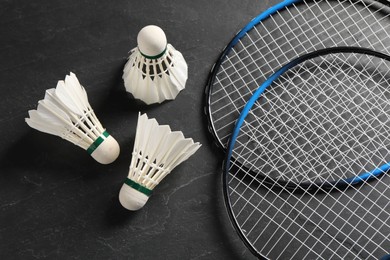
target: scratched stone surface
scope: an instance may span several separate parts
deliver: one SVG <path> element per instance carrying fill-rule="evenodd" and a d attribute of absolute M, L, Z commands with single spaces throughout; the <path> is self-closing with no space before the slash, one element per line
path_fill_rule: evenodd
<path fill-rule="evenodd" d="M 239 239 L 229 222 L 223 201 L 221 183 L 221 164 L 224 156 L 212 144 L 203 113 L 203 93 L 210 70 L 223 48 L 240 28 L 258 13 L 272 4 L 267 1 L 183 0 L 163 1 L 140 0 L 132 1 L 79 0 L 75 1 L 35 1 L 7 0 L 0 2 L 0 241 L 0 259 L 252 259 L 252 256 Z M 72 70 L 87 90 L 90 102 L 101 122 L 120 144 L 121 154 L 112 165 L 100 165 L 81 149 L 57 137 L 42 133 L 28 127 L 24 121 L 28 110 L 36 108 L 37 101 L 43 98 L 45 90 L 53 87 Z M 196 154 L 173 171 L 156 189 L 146 206 L 138 212 L 131 212 L 122 208 L 118 200 L 118 192 L 127 175 L 135 134 L 138 111 L 144 112 L 153 117 L 203 144 Z M 136 44 L 138 30 L 149 24 L 157 24 L 165 30 L 169 42 L 183 54 L 189 66 L 189 77 L 185 90 L 174 100 L 158 105 L 146 106 L 126 93 L 122 80 L 122 70 L 129 52 Z"/>

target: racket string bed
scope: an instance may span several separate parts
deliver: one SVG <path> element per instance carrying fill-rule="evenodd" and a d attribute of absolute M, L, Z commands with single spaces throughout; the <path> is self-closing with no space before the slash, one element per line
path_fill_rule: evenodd
<path fill-rule="evenodd" d="M 308 239 L 312 238 L 312 234 L 309 233 L 310 236 L 307 236 L 306 240 L 304 240 L 298 241 L 302 243 L 301 244 L 299 247 L 308 247 L 308 245 L 306 243 Z M 295 224 L 295 219 L 292 219 L 289 217 L 291 212 L 289 212 L 285 214 L 286 219 L 291 221 L 290 227 L 293 224 Z M 295 235 L 288 231 L 289 227 L 288 227 L 283 231 L 294 237 L 294 236 Z M 254 242 L 255 243 L 257 243 L 257 241 L 261 236 L 263 234 L 259 234 Z M 279 236 L 279 239 L 286 239 L 285 234 L 283 235 L 285 236 Z M 258 223 L 256 223 L 252 228 L 251 230 L 254 230 L 257 226 Z M 274 216 L 269 216 L 268 219 L 271 222 Z M 275 242 L 277 243 L 273 242 L 275 246 L 278 245 L 278 241 Z M 263 218 L 259 218 L 259 222 L 264 220 Z M 263 230 L 268 230 L 266 225 L 266 227 L 263 228 Z M 383 235 L 382 235 L 383 239 L 388 239 Z M 268 238 L 268 241 L 272 241 L 272 239 Z M 351 212 L 351 217 L 352 215 L 355 212 Z M 278 233 L 274 232 L 273 235 L 277 234 Z M 328 226 L 331 227 L 330 223 L 326 223 L 330 225 Z M 389 219 L 384 220 L 388 222 Z M 310 248 L 305 248 L 308 250 L 310 250 Z M 388 250 L 385 248 L 381 250 Z M 320 257 L 321 253 L 317 255 L 318 257 L 319 255 Z M 251 206 L 255 207 L 257 206 L 253 205 Z M 250 235 L 250 232 L 246 234 Z M 296 250 L 297 253 L 300 250 Z M 271 205 L 272 205 L 272 203 L 268 203 Z M 388 203 L 386 206 L 388 207 Z M 292 211 L 294 208 L 291 209 L 291 210 Z M 280 209 L 276 209 L 274 210 L 278 210 Z M 280 224 L 276 223 L 274 224 L 278 224 L 279 225 Z M 294 254 L 291 258 L 293 258 Z M 259 205 L 261 202 L 260 200 Z M 309 223 L 312 224 L 313 226 L 313 223 Z M 318 225 L 314 225 L 317 226 L 318 228 Z M 363 220 L 365 219 L 363 218 L 362 218 Z M 366 224 L 369 225 L 369 223 Z M 361 233 L 364 234 L 364 233 L 365 232 Z M 317 242 L 320 243 L 322 242 Z M 302 259 L 305 257 L 301 258 Z M 339 257 L 342 258 L 344 257 Z"/>
<path fill-rule="evenodd" d="M 220 62 L 214 69 L 215 74 L 210 83 L 209 90 L 208 112 L 214 133 L 221 145 L 225 146 L 240 110 L 256 88 L 271 74 L 288 61 L 303 54 L 315 50 L 335 46 L 357 46 L 368 47 L 381 51 L 387 51 L 390 45 L 390 37 L 388 32 L 389 20 L 387 7 L 372 1 L 345 1 L 284 1 L 290 4 L 267 16 L 254 24 L 232 42 Z"/>
<path fill-rule="evenodd" d="M 275 259 L 311 259 L 315 258 L 330 259 L 377 259 L 389 252 L 390 246 L 390 177 L 385 173 L 390 165 L 390 138 L 388 132 L 390 105 L 390 56 L 381 57 L 378 53 L 358 48 L 335 48 L 323 51 L 319 54 L 312 53 L 306 58 L 296 62 L 274 78 L 260 86 L 248 102 L 236 123 L 228 151 L 228 162 L 225 180 L 228 203 L 236 226 L 246 241 L 259 255 Z"/>
<path fill-rule="evenodd" d="M 293 112 L 297 111 L 298 107 L 297 109 L 296 105 L 292 104 L 291 106 L 287 108 L 285 107 L 277 107 L 277 105 L 275 105 L 275 107 L 280 109 L 280 111 L 287 109 L 293 110 Z M 304 125 L 298 121 L 295 121 L 295 125 L 300 129 L 303 127 L 304 129 Z M 292 101 L 301 99 L 304 101 L 306 101 L 308 99 L 297 96 L 299 97 L 292 97 L 291 99 Z M 330 122 L 331 125 L 334 120 L 334 118 L 328 118 L 329 124 Z M 271 150 L 266 150 L 264 153 L 266 154 L 273 153 Z M 340 121 L 346 125 L 350 123 L 349 122 L 344 120 Z M 296 135 L 300 135 L 305 136 L 308 134 L 304 133 L 303 134 L 295 132 Z M 306 123 L 309 121 L 310 123 L 310 119 L 306 118 L 305 118 L 304 122 Z M 289 132 L 294 132 L 294 129 L 292 128 L 288 128 Z M 261 127 L 265 125 L 259 122 L 256 123 Z M 341 128 L 343 126 L 341 125 L 340 126 L 336 126 L 334 127 L 337 131 L 337 128 Z M 329 111 L 322 111 L 332 113 L 332 110 L 330 109 L 326 109 Z M 343 144 L 349 140 L 344 140 L 340 143 Z M 383 125 L 385 126 L 387 122 L 385 122 L 381 125 L 379 125 L 379 127 Z M 310 104 L 306 104 L 308 103 L 304 104 L 308 107 L 311 107 Z M 290 152 L 290 154 L 294 154 L 295 152 L 294 150 Z M 265 130 L 264 127 L 258 134 Z M 300 149 L 300 146 L 296 146 L 296 149 Z M 307 155 L 305 151 L 301 149 L 302 152 Z M 313 155 L 311 159 L 315 160 L 315 158 Z M 325 94 L 326 97 L 326 93 L 323 93 L 319 92 L 319 94 Z M 324 131 L 325 134 L 330 134 L 326 131 Z M 269 138 L 270 142 L 272 142 L 272 138 Z M 313 147 L 316 147 L 316 145 L 312 143 Z M 358 103 L 355 107 L 357 108 L 359 105 Z M 264 145 L 263 149 L 268 147 Z M 360 124 L 356 124 L 356 127 L 360 126 L 358 125 Z M 356 93 L 359 97 L 359 93 L 357 92 Z M 314 101 L 316 98 L 317 97 L 313 97 Z M 282 122 L 281 123 L 282 125 L 286 125 Z M 335 149 L 337 149 L 337 146 L 334 146 Z M 341 92 L 337 94 L 344 94 Z M 302 93 L 303 91 L 299 92 L 297 93 Z M 362 135 L 366 133 L 362 132 Z M 316 136 L 319 138 L 322 136 Z M 335 116 L 340 116 L 336 114 Z M 355 118 L 358 120 L 359 120 L 359 118 Z M 275 125 L 275 124 L 273 121 L 272 123 Z M 329 144 L 329 142 L 325 142 L 328 144 Z M 331 171 L 335 169 L 330 169 Z M 352 79 L 352 83 L 354 83 L 353 81 Z M 303 113 L 303 117 L 305 117 Z M 370 141 L 370 138 L 369 140 L 366 141 Z M 348 162 L 344 163 L 347 164 Z M 315 117 L 312 118 L 315 119 Z M 372 129 L 375 130 L 375 128 Z M 356 137 L 359 138 L 359 137 L 360 136 Z M 331 96 L 330 99 L 332 98 Z M 318 114 L 321 115 L 323 114 Z M 306 129 L 309 130 L 311 129 Z M 354 130 L 356 129 L 351 129 Z"/>
<path fill-rule="evenodd" d="M 299 232 L 299 231 L 289 231 L 290 227 L 295 224 L 296 226 L 296 219 L 289 217 L 294 210 L 294 206 L 289 206 L 291 207 L 291 211 L 284 214 L 283 217 L 285 218 L 284 221 L 291 221 L 290 226 L 283 230 L 283 236 L 278 235 L 276 231 L 278 228 L 282 228 L 282 224 L 278 223 L 279 222 L 274 221 L 274 225 L 278 225 L 278 227 L 274 227 L 270 228 L 269 226 L 259 228 L 259 222 L 267 221 L 271 223 L 276 215 L 269 216 L 265 214 L 270 208 L 264 210 L 264 214 L 261 218 L 255 217 L 259 220 L 255 223 L 250 223 L 251 228 L 249 232 L 245 232 L 245 222 L 249 222 L 253 221 L 254 215 L 255 213 L 253 212 L 249 215 L 242 225 L 243 229 L 247 236 L 251 236 L 250 232 L 253 230 L 263 230 L 265 233 L 271 229 L 273 230 L 272 236 L 266 238 L 262 237 L 263 233 L 258 234 L 256 238 L 253 240 L 253 244 L 258 243 L 258 240 L 262 240 L 261 243 L 267 243 L 263 241 L 272 241 L 273 246 L 278 246 L 278 252 L 284 253 L 284 250 L 280 251 L 281 245 L 278 243 L 280 239 L 291 241 L 286 238 L 286 234 L 290 235 L 291 237 L 296 239 L 296 242 L 300 242 L 298 249 L 304 247 L 308 252 L 312 252 L 310 247 L 306 242 L 310 239 L 316 239 L 313 234 L 308 232 L 303 229 L 307 226 L 302 226 L 300 231 L 307 232 L 305 240 L 301 239 L 297 239 L 298 238 L 293 234 Z M 259 208 L 259 205 L 265 203 L 270 205 L 271 208 L 275 201 L 270 202 L 266 201 L 259 201 L 257 206 L 250 202 L 253 198 L 250 198 L 246 203 L 245 207 L 247 207 L 249 203 L 251 207 L 255 208 Z M 274 235 L 279 237 L 278 241 L 271 240 Z M 274 207 L 273 209 L 278 212 L 276 213 L 281 213 L 279 208 Z M 321 229 L 319 226 L 314 224 L 311 221 L 309 224 Z M 323 255 L 323 251 L 320 253 L 316 253 L 316 257 Z M 329 237 L 334 239 L 336 238 L 332 238 L 338 235 L 336 234 L 334 235 L 329 235 Z M 306 258 L 300 255 L 297 259 L 302 259 Z M 389 222 L 389 218 L 387 218 L 383 224 Z M 295 249 L 298 248 L 293 247 L 296 253 L 300 251 Z M 288 257 L 294 259 L 295 254 Z M 267 255 L 269 252 L 262 252 L 262 254 Z M 252 190 L 253 194 L 257 194 L 258 191 L 253 191 Z M 329 227 L 328 228 L 332 227 L 331 223 L 328 222 Z M 275 192 L 272 196 L 279 196 Z M 383 235 L 382 235 L 383 239 L 389 239 Z M 307 220 L 314 214 L 310 214 L 307 219 Z M 387 248 L 382 248 L 383 251 L 388 250 Z M 388 202 L 385 206 L 388 208 L 389 204 Z M 339 259 L 343 259 L 345 257 L 340 256 Z M 295 211 L 296 216 L 300 216 L 296 214 L 300 213 Z M 305 222 L 300 225 L 307 225 Z M 354 212 L 353 212 L 350 212 L 352 217 Z M 240 217 L 238 212 L 236 217 Z M 263 248 L 267 246 L 267 244 L 264 244 Z M 281 206 L 286 207 L 283 203 Z M 287 244 L 285 248 L 289 248 Z M 233 203 L 232 207 L 236 206 Z M 290 198 L 287 196 L 286 200 Z M 370 224 L 366 222 L 367 226 Z M 275 258 L 280 258 L 280 255 L 277 257 Z M 236 203 L 240 203 L 237 200 Z M 241 209 L 242 212 L 245 209 Z M 321 241 L 317 243 L 322 243 Z M 273 248 L 269 251 L 271 252 Z M 312 211 L 315 212 L 315 209 Z M 271 194 L 267 194 L 268 196 Z M 313 232 L 315 231 L 313 228 Z M 266 218 L 266 220 L 263 219 Z M 310 257 L 307 258 L 310 259 Z"/>

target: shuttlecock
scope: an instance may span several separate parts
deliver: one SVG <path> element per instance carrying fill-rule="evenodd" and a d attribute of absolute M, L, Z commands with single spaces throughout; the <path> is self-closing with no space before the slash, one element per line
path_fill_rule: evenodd
<path fill-rule="evenodd" d="M 71 73 L 65 77 L 65 81 L 58 81 L 56 88 L 46 90 L 44 99 L 39 101 L 37 109 L 29 111 L 29 118 L 25 119 L 29 126 L 43 132 L 61 137 L 86 150 L 98 162 L 104 164 L 108 164 L 114 161 L 118 157 L 120 149 L 117 142 L 103 127 L 94 113 L 89 103 L 86 91 L 80 84 L 75 74 Z"/>
<path fill-rule="evenodd" d="M 126 89 L 129 92 L 136 98 L 141 100 L 147 104 L 160 103 L 166 100 L 170 100 L 175 99 L 179 92 L 185 88 L 185 84 L 188 77 L 188 68 L 182 54 L 171 45 L 167 43 L 167 40 L 164 31 L 159 27 L 154 25 L 150 25 L 143 28 L 139 33 L 137 39 L 138 47 L 133 49 L 125 66 L 123 72 L 123 78 Z"/>
<path fill-rule="evenodd" d="M 147 201 L 153 190 L 176 166 L 186 160 L 198 150 L 201 145 L 197 142 L 196 144 L 191 138 L 185 138 L 182 132 L 178 131 L 172 132 L 168 125 L 159 125 L 155 119 L 148 119 L 147 114 L 139 115 L 136 133 L 136 135 L 128 177 L 122 187 L 119 194 L 119 199 L 122 206 L 129 210 L 137 210 L 143 207 Z"/>

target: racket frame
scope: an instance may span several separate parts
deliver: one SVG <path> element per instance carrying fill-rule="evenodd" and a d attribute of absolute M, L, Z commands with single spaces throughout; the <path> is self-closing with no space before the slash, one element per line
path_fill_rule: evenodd
<path fill-rule="evenodd" d="M 264 83 L 259 86 L 243 108 L 235 124 L 232 134 L 229 139 L 228 146 L 226 153 L 226 157 L 223 164 L 223 172 L 222 179 L 224 200 L 226 209 L 231 222 L 233 226 L 240 238 L 251 252 L 255 256 L 262 259 L 267 259 L 260 254 L 244 234 L 240 227 L 233 212 L 231 201 L 229 194 L 229 180 L 228 176 L 232 158 L 232 154 L 237 136 L 244 121 L 251 109 L 267 88 L 280 76 L 293 67 L 307 60 L 317 57 L 335 53 L 356 53 L 369 55 L 384 59 L 390 62 L 390 56 L 370 49 L 358 47 L 333 47 L 331 48 L 322 49 L 309 53 L 305 54 L 295 59 L 282 67 L 270 76 Z M 315 191 L 328 191 L 334 188 L 340 189 L 344 189 L 352 185 L 359 185 L 365 182 L 378 177 L 390 169 L 390 162 L 388 162 L 370 172 L 363 173 L 357 176 L 348 178 L 348 179 L 336 181 L 329 181 L 322 183 L 303 183 L 293 184 L 278 180 L 273 180 L 269 177 L 263 176 L 265 178 L 264 183 L 265 185 L 269 184 L 276 188 L 281 187 L 281 188 L 293 190 L 298 192 L 304 190 L 312 192 Z M 256 174 L 252 172 L 253 176 L 257 176 Z"/>
<path fill-rule="evenodd" d="M 306 0 L 285 0 L 269 8 L 261 13 L 255 17 L 240 30 L 226 46 L 211 69 L 209 75 L 204 91 L 205 98 L 203 108 L 204 106 L 204 113 L 206 116 L 207 122 L 207 126 L 208 130 L 211 134 L 217 147 L 224 152 L 226 152 L 227 146 L 221 140 L 217 133 L 216 128 L 212 119 L 211 102 L 211 94 L 216 77 L 218 72 L 221 65 L 232 49 L 244 36 L 258 24 L 262 22 L 279 11 L 283 9 L 292 5 L 300 3 Z M 377 6 L 377 7 L 382 13 L 384 8 L 390 14 L 390 2 L 385 0 L 363 0 L 359 2 L 367 3 L 367 5 Z M 357 0 L 343 0 L 353 2 Z"/>

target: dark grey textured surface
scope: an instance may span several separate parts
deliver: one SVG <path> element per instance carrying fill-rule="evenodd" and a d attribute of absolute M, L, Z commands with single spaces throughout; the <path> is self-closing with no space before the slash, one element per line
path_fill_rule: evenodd
<path fill-rule="evenodd" d="M 258 13 L 270 5 L 267 1 L 184 1 L 180 0 L 170 1 L 28 1 L 0 1 L 0 126 L 2 134 L 0 140 L 0 259 L 105 259 L 109 258 L 154 259 L 252 259 L 251 255 L 241 242 L 229 223 L 223 202 L 220 179 L 222 155 L 213 146 L 205 124 L 203 112 L 203 91 L 209 71 L 222 49 L 236 32 Z M 28 110 L 36 107 L 37 101 L 43 98 L 45 89 L 54 87 L 70 71 L 74 72 L 87 90 L 90 102 L 101 122 L 118 141 L 121 147 L 120 157 L 111 165 L 99 165 L 83 150 L 59 138 L 30 129 L 24 121 Z M 128 172 L 138 111 L 147 112 L 150 117 L 156 117 L 161 124 L 166 124 L 203 144 L 202 148 L 192 157 L 174 170 L 157 188 L 146 206 L 138 212 L 129 212 L 122 208 L 117 199 L 119 190 Z M 169 42 L 183 54 L 189 66 L 189 78 L 185 89 L 176 100 L 153 106 L 146 106 L 132 99 L 125 91 L 121 77 L 128 51 L 136 45 L 136 36 L 141 27 L 154 23 L 165 30 Z"/>

